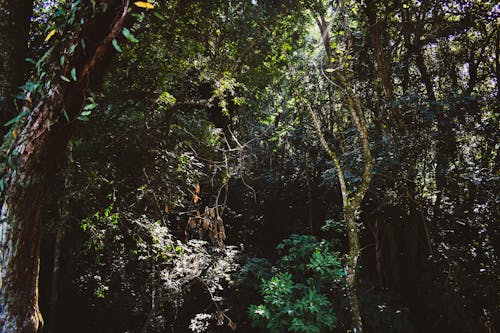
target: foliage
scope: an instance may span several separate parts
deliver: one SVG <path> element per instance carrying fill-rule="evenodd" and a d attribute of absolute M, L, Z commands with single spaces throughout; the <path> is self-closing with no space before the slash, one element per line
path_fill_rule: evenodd
<path fill-rule="evenodd" d="M 283 255 L 277 266 L 278 273 L 269 279 L 262 279 L 260 290 L 264 303 L 259 305 L 251 305 L 249 309 L 250 317 L 256 326 L 266 328 L 271 332 L 322 332 L 335 327 L 336 317 L 332 308 L 331 297 L 331 290 L 335 283 L 339 281 L 343 274 L 336 253 L 331 251 L 330 247 L 326 241 L 319 242 L 312 236 L 294 234 L 279 244 L 277 248 L 278 252 Z"/>
<path fill-rule="evenodd" d="M 349 245 L 337 167 L 322 149 L 316 135 L 320 131 L 340 162 L 350 196 L 360 187 L 365 159 L 348 101 L 353 95 L 361 104 L 374 164 L 372 182 L 356 214 L 361 244 L 358 293 L 366 332 L 492 331 L 498 324 L 498 242 L 499 132 L 499 52 L 498 4 L 493 1 L 340 1 L 173 1 L 130 2 L 130 18 L 109 47 L 115 56 L 103 58 L 103 86 L 90 92 L 90 82 L 80 82 L 82 67 L 70 61 L 77 55 L 87 55 L 95 47 L 93 38 L 80 39 L 81 32 L 89 32 L 93 17 L 104 14 L 111 1 L 37 1 L 31 22 L 29 72 L 18 96 L 19 113 L 8 122 L 0 158 L 1 174 L 16 166 L 18 153 L 12 146 L 24 135 L 22 128 L 36 106 L 63 88 L 84 87 L 77 111 L 41 125 L 63 142 L 72 131 L 63 168 L 51 182 L 61 188 L 41 197 L 44 236 L 41 252 L 40 306 L 44 314 L 51 308 L 52 280 L 59 281 L 56 331 L 95 332 L 158 332 L 171 331 L 218 332 L 233 330 L 252 332 L 249 321 L 263 330 L 278 332 L 345 332 L 352 329 L 337 251 L 347 253 Z M 226 245 L 208 243 L 210 226 L 204 212 L 209 212 L 223 230 Z M 65 237 L 57 252 L 52 241 L 61 224 Z M 55 274 L 51 266 L 59 250 L 61 267 Z M 317 115 L 320 129 L 314 126 L 306 105 Z M 327 38 L 332 50 L 324 49 L 322 38 Z M 83 317 L 88 318 L 79 328 L 73 325 Z M 117 324 L 109 317 L 126 318 Z M 0 191 L 5 192 L 3 177 Z"/>

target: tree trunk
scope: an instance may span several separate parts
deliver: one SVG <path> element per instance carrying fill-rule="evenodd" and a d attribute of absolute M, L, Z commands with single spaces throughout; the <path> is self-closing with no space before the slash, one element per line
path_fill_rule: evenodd
<path fill-rule="evenodd" d="M 33 8 L 33 0 L 0 0 L 0 125 L 4 124 L 16 115 L 14 100 L 18 87 L 24 83 L 25 69 L 25 59 L 27 56 L 29 31 L 30 27 L 30 20 Z M 3 136 L 5 132 L 5 128 L 1 126 L 0 134 Z"/>
<path fill-rule="evenodd" d="M 96 2 L 96 11 L 81 9 L 81 13 L 95 13 L 90 17 L 86 17 L 87 24 L 81 26 L 72 34 L 67 37 L 66 43 L 61 42 L 58 49 L 54 50 L 53 62 L 57 64 L 67 45 L 77 45 L 76 51 L 68 58 L 62 74 L 67 77 L 71 77 L 70 70 L 76 68 L 78 75 L 76 82 L 68 83 L 60 79 L 53 79 L 49 93 L 35 105 L 12 143 L 9 157 L 13 162 L 9 164 L 3 178 L 5 185 L 2 194 L 3 203 L 1 211 L 0 238 L 0 333 L 11 333 L 15 332 L 30 333 L 40 332 L 43 322 L 38 305 L 38 285 L 40 254 L 40 243 L 42 228 L 42 208 L 45 198 L 50 192 L 50 186 L 58 168 L 58 161 L 63 155 L 75 121 L 65 123 L 65 114 L 72 120 L 79 115 L 88 90 L 94 88 L 102 78 L 103 67 L 113 51 L 111 41 L 119 37 L 127 15 L 128 1 L 114 0 Z M 83 39 L 96 42 L 87 45 L 85 50 L 78 50 L 79 41 Z M 90 6 L 93 4 L 85 2 L 80 6 Z M 102 10 L 103 5 L 107 5 L 107 11 Z"/>
<path fill-rule="evenodd" d="M 322 132 L 320 123 L 310 104 L 306 104 L 310 113 L 322 146 L 333 162 L 337 170 L 337 174 L 341 190 L 344 216 L 347 226 L 349 249 L 346 268 L 346 278 L 348 294 L 348 299 L 351 310 L 353 330 L 354 333 L 363 333 L 361 314 L 359 307 L 359 303 L 356 291 L 356 273 L 357 263 L 360 255 L 360 251 L 358 231 L 356 216 L 366 193 L 371 182 L 373 163 L 369 142 L 367 126 L 361 102 L 344 72 L 340 71 L 337 73 L 341 86 L 345 89 L 346 93 L 344 102 L 349 112 L 357 130 L 362 147 L 364 159 L 364 168 L 361 183 L 357 189 L 350 195 L 340 160 L 335 151 L 330 148 Z M 328 67 L 331 67 L 332 50 L 331 48 L 327 22 L 322 14 L 320 17 L 315 19 L 321 35 L 325 51 L 328 57 Z M 349 51 L 352 39 L 352 35 L 346 37 L 346 44 L 345 49 Z M 348 16 L 344 14 L 344 24 L 348 27 Z M 341 2 L 340 5 L 344 11 L 344 4 Z"/>
<path fill-rule="evenodd" d="M 349 251 L 346 268 L 345 269 L 347 285 L 347 292 L 350 308 L 351 310 L 353 333 L 363 333 L 362 325 L 362 321 L 357 294 L 356 281 L 357 281 L 356 276 L 357 263 L 360 253 L 360 249 L 357 226 L 355 213 L 350 206 L 344 207 L 344 214 L 348 230 L 348 235 Z"/>

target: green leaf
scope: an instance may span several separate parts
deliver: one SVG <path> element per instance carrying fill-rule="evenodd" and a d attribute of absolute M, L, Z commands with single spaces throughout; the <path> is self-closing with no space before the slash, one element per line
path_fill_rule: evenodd
<path fill-rule="evenodd" d="M 71 76 L 74 81 L 77 81 L 76 69 L 74 67 L 71 71 Z"/>
<path fill-rule="evenodd" d="M 138 43 L 139 41 L 139 40 L 135 38 L 128 28 L 124 27 L 126 28 L 123 28 L 122 33 L 125 37 L 128 40 L 133 43 Z"/>
<path fill-rule="evenodd" d="M 95 109 L 97 105 L 94 103 L 90 104 L 84 105 L 86 106 L 82 109 L 85 110 L 90 110 Z"/>
<path fill-rule="evenodd" d="M 163 21 L 167 20 L 166 19 L 164 16 L 156 12 L 153 12 L 153 15 L 159 19 Z"/>
<path fill-rule="evenodd" d="M 113 39 L 112 42 L 113 47 L 114 47 L 117 52 L 122 53 L 123 51 L 121 47 L 119 45 L 116 39 Z"/>
<path fill-rule="evenodd" d="M 28 108 L 26 108 L 26 110 L 20 113 L 20 114 L 6 122 L 4 125 L 4 127 L 7 127 L 19 121 L 25 117 L 31 110 Z"/>
<path fill-rule="evenodd" d="M 31 58 L 26 58 L 25 61 L 33 64 L 34 65 L 38 64 Z"/>
<path fill-rule="evenodd" d="M 83 111 L 81 114 L 81 116 L 89 116 L 91 113 L 91 111 Z"/>
<path fill-rule="evenodd" d="M 78 116 L 77 119 L 81 121 L 87 121 L 89 120 L 88 116 L 86 116 L 80 115 L 82 116 Z"/>
<path fill-rule="evenodd" d="M 64 55 L 60 57 L 60 62 L 61 68 L 64 64 L 65 60 L 65 56 Z"/>
<path fill-rule="evenodd" d="M 61 75 L 60 77 L 63 81 L 70 82 L 71 82 L 71 80 L 65 76 Z"/>

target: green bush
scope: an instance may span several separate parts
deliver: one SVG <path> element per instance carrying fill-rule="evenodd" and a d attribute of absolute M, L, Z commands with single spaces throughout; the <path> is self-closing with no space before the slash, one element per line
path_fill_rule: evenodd
<path fill-rule="evenodd" d="M 281 258 L 277 265 L 277 273 L 269 279 L 263 279 L 260 288 L 260 293 L 263 299 L 263 303 L 259 305 L 251 305 L 248 310 L 253 325 L 277 333 L 289 331 L 293 332 L 316 333 L 328 331 L 334 328 L 336 324 L 336 317 L 331 303 L 333 286 L 338 283 L 343 274 L 338 258 L 338 254 L 331 250 L 331 244 L 324 241 L 319 242 L 315 237 L 311 236 L 294 234 L 276 246 Z"/>

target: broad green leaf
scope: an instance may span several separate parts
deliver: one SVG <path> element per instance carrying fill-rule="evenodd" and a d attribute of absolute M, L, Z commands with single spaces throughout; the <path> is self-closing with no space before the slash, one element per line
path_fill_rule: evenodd
<path fill-rule="evenodd" d="M 138 43 L 139 41 L 138 39 L 134 37 L 134 36 L 130 31 L 128 28 L 123 28 L 122 33 L 125 37 L 128 40 L 133 43 Z"/>
<path fill-rule="evenodd" d="M 97 105 L 93 103 L 91 104 L 89 104 L 85 105 L 84 110 L 91 110 L 95 108 L 96 108 Z"/>
<path fill-rule="evenodd" d="M 71 80 L 65 76 L 61 75 L 60 77 L 63 81 L 70 82 L 71 82 Z"/>

